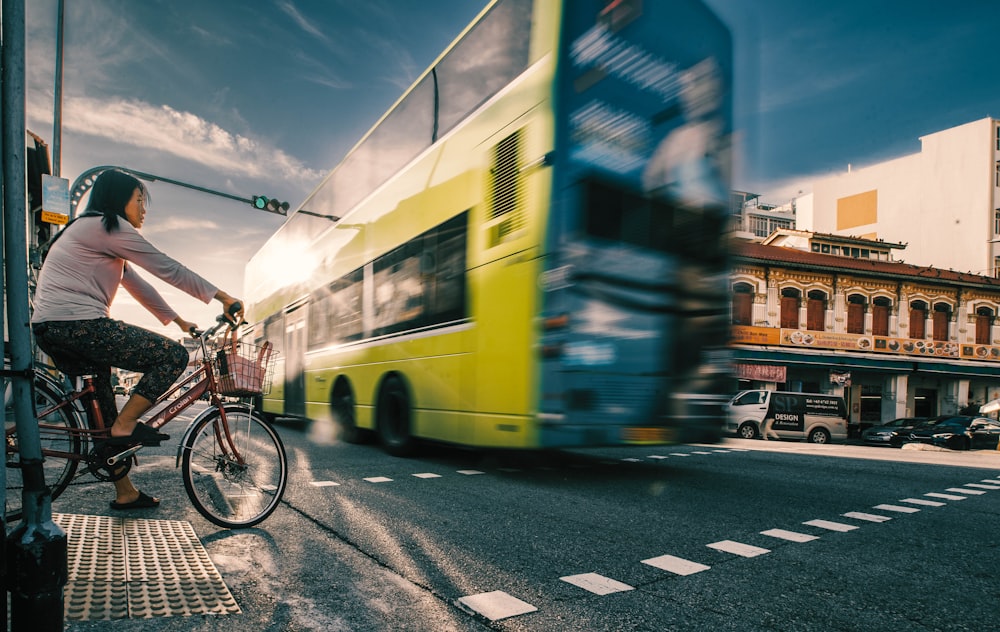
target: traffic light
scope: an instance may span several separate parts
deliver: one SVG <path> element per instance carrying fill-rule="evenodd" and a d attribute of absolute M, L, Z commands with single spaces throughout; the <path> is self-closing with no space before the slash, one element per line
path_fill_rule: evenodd
<path fill-rule="evenodd" d="M 268 198 L 264 196 L 258 196 L 256 195 L 251 197 L 251 203 L 253 207 L 259 210 L 263 210 L 274 213 L 285 215 L 289 208 L 289 203 Z"/>

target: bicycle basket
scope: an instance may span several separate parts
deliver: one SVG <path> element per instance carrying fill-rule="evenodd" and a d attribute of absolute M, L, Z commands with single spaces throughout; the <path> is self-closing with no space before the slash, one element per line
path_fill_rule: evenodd
<path fill-rule="evenodd" d="M 273 375 L 274 362 L 276 358 L 271 342 L 265 342 L 261 345 L 237 340 L 235 335 L 221 347 L 217 349 L 214 360 L 215 368 L 218 379 L 218 393 L 223 396 L 242 397 L 265 394 L 270 391 Z"/>

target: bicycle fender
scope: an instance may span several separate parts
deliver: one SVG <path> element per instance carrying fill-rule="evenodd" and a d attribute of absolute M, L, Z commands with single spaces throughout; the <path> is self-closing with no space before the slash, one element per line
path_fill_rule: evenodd
<path fill-rule="evenodd" d="M 179 468 L 185 447 L 188 445 L 189 439 L 196 427 L 205 419 L 211 415 L 217 413 L 218 408 L 214 406 L 209 406 L 190 423 L 185 432 L 178 446 L 177 454 L 175 462 L 175 468 Z M 248 411 L 252 410 L 250 406 L 237 403 L 223 404 L 222 408 L 227 411 Z"/>

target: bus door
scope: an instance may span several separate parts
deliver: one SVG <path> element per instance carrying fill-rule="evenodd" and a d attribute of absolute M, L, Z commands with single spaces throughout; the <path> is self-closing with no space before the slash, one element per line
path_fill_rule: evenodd
<path fill-rule="evenodd" d="M 304 358 L 306 346 L 306 330 L 307 306 L 301 305 L 286 312 L 285 319 L 285 413 L 290 415 L 305 416 L 305 391 Z"/>

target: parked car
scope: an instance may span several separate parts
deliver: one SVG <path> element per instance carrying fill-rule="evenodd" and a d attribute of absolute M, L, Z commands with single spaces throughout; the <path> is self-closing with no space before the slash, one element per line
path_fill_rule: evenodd
<path fill-rule="evenodd" d="M 981 449 L 996 449 L 1000 440 L 1000 422 L 986 417 L 955 415 L 933 418 L 911 430 L 906 442 L 918 442 L 958 450 Z"/>
<path fill-rule="evenodd" d="M 124 385 L 117 385 L 115 386 L 114 387 L 114 394 L 117 395 L 126 395 L 129 393 Z"/>
<path fill-rule="evenodd" d="M 897 448 L 901 447 L 913 428 L 928 421 L 928 417 L 905 417 L 895 419 L 884 424 L 871 427 L 862 432 L 862 439 L 865 444 L 872 445 L 886 445 Z"/>

